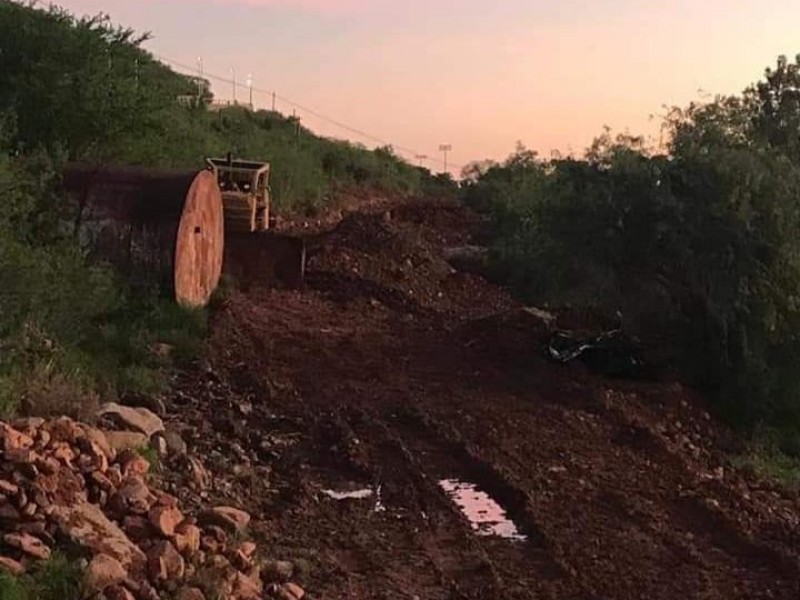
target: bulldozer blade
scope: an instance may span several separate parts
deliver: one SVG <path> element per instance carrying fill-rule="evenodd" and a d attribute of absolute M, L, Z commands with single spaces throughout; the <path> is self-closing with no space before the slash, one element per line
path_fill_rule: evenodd
<path fill-rule="evenodd" d="M 300 289 L 304 288 L 306 261 L 306 243 L 302 237 L 295 236 L 268 231 L 253 233 L 233 232 L 225 234 L 225 257 L 223 273 L 244 291 L 254 288 L 273 288 Z"/>

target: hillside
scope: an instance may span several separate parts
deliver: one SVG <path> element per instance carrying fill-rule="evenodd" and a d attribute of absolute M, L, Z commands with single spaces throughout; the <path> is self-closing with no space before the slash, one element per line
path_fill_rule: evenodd
<path fill-rule="evenodd" d="M 177 73 L 142 48 L 148 37 L 117 26 L 104 17 L 78 19 L 55 7 L 49 10 L 32 9 L 9 0 L 0 1 L 0 29 L 4 49 L 0 59 L 0 107 L 3 117 L 4 142 L 14 151 L 46 150 L 53 159 L 173 167 L 202 167 L 205 156 L 223 156 L 227 153 L 275 162 L 274 194 L 280 207 L 314 207 L 337 188 L 350 185 L 379 185 L 403 192 L 417 192 L 427 185 L 445 185 L 449 183 L 399 159 L 388 146 L 371 151 L 361 145 L 318 137 L 292 116 L 240 106 L 215 108 L 209 82 Z"/>
<path fill-rule="evenodd" d="M 796 598 L 800 583 L 800 495 L 734 465 L 729 454 L 741 445 L 737 436 L 710 416 L 703 397 L 672 380 L 636 382 L 601 377 L 579 363 L 552 363 L 544 352 L 553 324 L 480 277 L 454 270 L 443 257 L 448 249 L 470 243 L 483 226 L 480 218 L 455 203 L 373 198 L 369 205 L 318 225 L 328 231 L 322 251 L 311 259 L 306 290 L 286 291 L 253 286 L 248 294 L 232 291 L 212 313 L 206 354 L 176 371 L 166 392 L 127 400 L 159 412 L 170 437 L 149 479 L 186 515 L 205 515 L 209 506 L 244 508 L 250 518 L 246 538 L 255 542 L 262 571 L 246 580 L 264 585 L 263 598 L 289 598 L 311 598 L 677 598 Z M 240 580 L 209 575 L 209 564 L 245 564 L 219 546 L 243 539 L 204 528 L 201 554 L 195 554 L 165 582 L 220 591 Z M 132 521 L 124 520 L 125 528 L 150 555 L 162 551 Z M 592 324 L 564 312 L 556 324 L 572 328 Z M 257 598 L 239 590 L 224 592 L 225 599 Z M 15 458 L 6 452 L 2 468 L 13 471 Z M 119 464 L 140 464 L 130 454 Z"/>
<path fill-rule="evenodd" d="M 132 289 L 106 265 L 87 262 L 75 228 L 80 210 L 60 190 L 61 171 L 66 163 L 145 166 L 155 168 L 204 168 L 205 157 L 233 155 L 272 163 L 271 194 L 279 215 L 312 215 L 353 195 L 357 189 L 373 189 L 402 194 L 453 193 L 455 183 L 400 160 L 389 147 L 371 150 L 355 144 L 319 137 L 289 116 L 237 106 L 211 111 L 212 93 L 207 82 L 177 74 L 142 48 L 147 37 L 113 24 L 105 16 L 79 19 L 56 7 L 46 9 L 7 0 L 0 0 L 0 279 L 5 283 L 0 296 L 0 412 L 14 412 L 23 397 L 28 410 L 48 412 L 52 403 L 75 415 L 81 402 L 52 400 L 51 396 L 104 397 L 151 391 L 163 386 L 172 358 L 154 356 L 149 350 L 156 342 L 177 345 L 179 358 L 195 353 L 204 330 L 204 314 L 186 315 L 164 300 L 157 289 Z"/>
<path fill-rule="evenodd" d="M 559 365 L 546 359 L 547 325 L 502 290 L 475 276 L 453 270 L 443 258 L 446 249 L 472 242 L 482 220 L 454 203 L 391 202 L 349 214 L 333 229 L 321 253 L 312 259 L 306 291 L 254 290 L 232 294 L 214 315 L 209 358 L 179 373 L 165 402 L 170 422 L 214 474 L 213 499 L 239 503 L 255 516 L 254 532 L 269 548 L 297 566 L 310 597 L 327 598 L 796 598 L 800 583 L 797 567 L 800 556 L 800 496 L 732 466 L 729 456 L 737 437 L 709 416 L 703 397 L 674 381 L 634 382 L 602 378 L 580 364 Z M 478 535 L 441 483 L 455 480 L 478 487 L 469 494 L 489 493 L 513 522 L 497 535 Z M 557 324 L 575 328 L 581 322 L 564 314 Z M 252 479 L 252 468 L 269 475 Z M 361 490 L 348 500 L 335 496 Z"/>

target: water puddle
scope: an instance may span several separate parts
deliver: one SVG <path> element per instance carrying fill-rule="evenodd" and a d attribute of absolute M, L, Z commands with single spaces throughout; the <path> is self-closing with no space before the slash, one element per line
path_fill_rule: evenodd
<path fill-rule="evenodd" d="M 448 479 L 438 482 L 441 487 L 455 503 L 470 522 L 473 530 L 477 535 L 486 536 L 496 536 L 513 541 L 526 541 L 527 537 L 519 532 L 517 526 L 507 517 L 506 512 L 500 505 L 485 492 L 481 490 L 474 484 L 453 479 Z"/>
<path fill-rule="evenodd" d="M 364 500 L 375 497 L 374 512 L 379 513 L 385 512 L 386 508 L 382 501 L 381 494 L 381 486 L 378 486 L 376 491 L 368 488 L 357 489 L 346 491 L 339 491 L 328 489 L 322 490 L 322 494 L 334 500 L 340 501 L 351 500 Z"/>
<path fill-rule="evenodd" d="M 371 497 L 374 492 L 370 489 L 362 489 L 358 490 L 340 492 L 332 490 L 323 490 L 322 493 L 327 496 L 335 500 L 358 499 L 365 499 Z"/>

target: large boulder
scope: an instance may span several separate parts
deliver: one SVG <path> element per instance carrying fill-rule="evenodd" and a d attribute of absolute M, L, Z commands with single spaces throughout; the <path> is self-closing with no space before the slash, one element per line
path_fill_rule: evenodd
<path fill-rule="evenodd" d="M 129 575 L 121 563 L 116 559 L 106 554 L 101 553 L 96 555 L 91 561 L 88 566 L 85 575 L 85 588 L 88 593 L 99 593 L 126 580 Z"/>
<path fill-rule="evenodd" d="M 53 506 L 51 516 L 58 526 L 62 534 L 69 538 L 75 543 L 90 550 L 95 554 L 103 553 L 117 560 L 127 570 L 135 570 L 143 567 L 146 562 L 146 558 L 144 554 L 126 535 L 118 526 L 107 518 L 98 506 L 83 502 L 69 506 Z"/>
<path fill-rule="evenodd" d="M 127 427 L 145 434 L 149 440 L 154 434 L 165 431 L 164 423 L 158 416 L 148 409 L 139 407 L 135 408 L 121 405 L 116 403 L 107 403 L 100 407 L 96 415 L 102 417 L 109 417 Z"/>
<path fill-rule="evenodd" d="M 250 519 L 250 515 L 246 512 L 235 508 L 224 506 L 219 506 L 203 512 L 200 516 L 201 523 L 218 526 L 232 533 L 240 533 L 244 531 L 249 523 Z"/>

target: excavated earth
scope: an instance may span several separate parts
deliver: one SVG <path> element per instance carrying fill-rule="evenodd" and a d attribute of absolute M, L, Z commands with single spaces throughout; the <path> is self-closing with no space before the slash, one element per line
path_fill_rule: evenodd
<path fill-rule="evenodd" d="M 673 381 L 636 382 L 606 379 L 576 364 L 553 364 L 544 355 L 547 325 L 501 289 L 474 275 L 457 272 L 443 259 L 445 249 L 473 243 L 481 221 L 458 204 L 417 200 L 373 205 L 350 213 L 323 235 L 309 262 L 306 290 L 251 289 L 247 294 L 231 292 L 214 313 L 212 335 L 206 357 L 177 374 L 166 404 L 168 420 L 213 475 L 213 488 L 201 497 L 187 493 L 183 504 L 216 502 L 244 507 L 253 515 L 254 536 L 274 557 L 293 562 L 295 578 L 311 598 L 452 599 L 711 599 L 800 598 L 800 500 L 797 494 L 730 467 L 727 457 L 738 440 L 709 416 L 699 395 Z M 517 527 L 516 537 L 478 535 L 440 481 L 464 481 L 491 496 Z M 178 472 L 173 492 L 182 495 Z"/>

